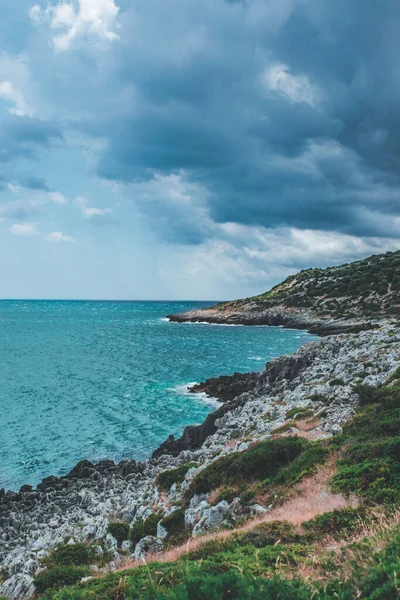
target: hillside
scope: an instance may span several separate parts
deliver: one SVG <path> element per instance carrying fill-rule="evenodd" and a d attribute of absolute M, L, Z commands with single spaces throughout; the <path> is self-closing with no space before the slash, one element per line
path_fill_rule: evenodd
<path fill-rule="evenodd" d="M 67 539 L 42 561 L 42 569 L 33 580 L 41 600 L 210 600 L 353 600 L 387 600 L 399 597 L 400 551 L 400 385 L 399 354 L 400 330 L 384 326 L 383 330 L 351 335 L 345 340 L 324 339 L 283 360 L 278 358 L 260 377 L 257 395 L 253 394 L 222 423 L 214 441 L 197 453 L 183 453 L 172 468 L 165 463 L 142 496 L 132 523 L 122 519 L 109 524 L 108 530 L 116 540 L 112 547 L 109 539 L 73 543 Z"/>
<path fill-rule="evenodd" d="M 400 316 L 400 251 L 368 257 L 360 261 L 324 269 L 315 268 L 304 270 L 289 277 L 269 291 L 254 297 L 219 304 L 211 308 L 169 316 L 170 320 L 179 322 L 192 321 L 205 321 L 215 323 L 225 323 L 253 325 L 282 325 L 288 327 L 307 329 L 317 333 L 327 333 L 353 330 L 380 319 Z"/>
<path fill-rule="evenodd" d="M 202 436 L 185 435 L 184 446 L 171 440 L 158 456 L 142 463 L 126 459 L 117 465 L 107 459 L 95 464 L 83 460 L 66 477 L 48 477 L 34 491 L 26 485 L 17 493 L 0 494 L 0 595 L 17 600 L 36 597 L 45 600 L 226 600 L 236 598 L 242 600 L 349 600 L 357 597 L 372 600 L 398 598 L 398 576 L 400 572 L 400 328 L 393 322 L 383 321 L 378 329 L 324 337 L 299 349 L 295 354 L 271 360 L 262 372 L 240 379 L 236 398 L 229 378 L 209 382 L 211 389 L 226 385 L 225 403 L 206 419 L 211 427 L 202 427 Z"/>
<path fill-rule="evenodd" d="M 283 600 L 388 600 L 400 596 L 400 382 L 399 251 L 331 269 L 302 271 L 259 297 L 219 305 L 211 309 L 179 316 L 178 320 L 213 320 L 219 322 L 279 324 L 315 328 L 328 335 L 301 347 L 296 353 L 269 361 L 261 372 L 224 376 L 193 386 L 193 390 L 217 396 L 222 404 L 199 425 L 187 426 L 179 440 L 171 436 L 145 461 L 81 461 L 64 477 L 47 477 L 35 488 L 23 485 L 18 493 L 0 490 L 0 598 L 56 600 Z"/>

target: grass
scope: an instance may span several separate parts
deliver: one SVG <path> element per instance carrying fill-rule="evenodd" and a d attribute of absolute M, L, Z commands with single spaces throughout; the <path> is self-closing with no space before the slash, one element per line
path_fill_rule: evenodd
<path fill-rule="evenodd" d="M 255 486 L 267 488 L 273 493 L 280 489 L 298 494 L 263 517 L 265 521 L 255 526 L 248 522 L 240 531 L 209 534 L 204 544 L 199 539 L 191 542 L 195 548 L 188 553 L 183 545 L 170 553 L 173 562 L 152 562 L 142 567 L 125 570 L 57 591 L 53 586 L 42 596 L 43 600 L 135 600 L 222 600 L 226 599 L 333 600 L 392 600 L 400 596 L 400 382 L 398 374 L 383 386 L 374 389 L 364 385 L 356 387 L 360 400 L 360 407 L 355 416 L 343 429 L 343 433 L 328 440 L 313 443 L 294 437 L 267 440 L 240 453 L 233 453 L 215 461 L 193 479 L 191 493 L 214 490 L 220 487 L 244 491 Z M 183 509 L 162 520 L 170 538 L 186 536 Z M 74 579 L 80 567 L 71 565 L 63 574 Z M 292 521 L 266 522 L 275 514 Z M 359 498 L 352 506 L 346 506 L 345 496 Z M 332 492 L 325 488 L 328 480 Z"/>
<path fill-rule="evenodd" d="M 110 522 L 108 526 L 108 531 L 117 541 L 119 548 L 124 540 L 128 540 L 129 536 L 129 531 L 130 527 L 128 523 L 122 522 Z"/>
<path fill-rule="evenodd" d="M 158 513 L 152 513 L 144 520 L 139 520 L 134 523 L 131 527 L 129 531 L 128 538 L 131 542 L 133 547 L 143 538 L 149 536 L 156 536 L 158 522 L 162 519 L 162 514 Z"/>
<path fill-rule="evenodd" d="M 182 465 L 176 468 L 161 472 L 156 479 L 156 484 L 160 490 L 164 491 L 168 491 L 174 483 L 180 484 L 185 480 L 186 475 L 190 468 L 198 466 L 198 463 L 187 463 L 189 464 Z"/>
<path fill-rule="evenodd" d="M 224 485 L 241 485 L 262 480 L 268 477 L 273 477 L 277 475 L 280 469 L 286 466 L 298 456 L 304 449 L 306 445 L 305 441 L 295 437 L 270 440 L 259 443 L 242 452 L 233 452 L 215 461 L 196 475 L 186 493 L 187 497 L 197 494 L 210 492 L 214 489 Z"/>

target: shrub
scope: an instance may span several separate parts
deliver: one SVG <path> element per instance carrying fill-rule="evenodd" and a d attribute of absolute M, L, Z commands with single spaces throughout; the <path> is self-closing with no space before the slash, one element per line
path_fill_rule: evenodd
<path fill-rule="evenodd" d="M 275 476 L 281 468 L 287 465 L 299 455 L 304 449 L 306 442 L 296 437 L 272 439 L 260 443 L 242 452 L 234 452 L 215 461 L 198 474 L 194 479 L 187 493 L 190 496 L 197 493 L 206 493 L 222 485 L 229 485 L 255 481 Z"/>
<path fill-rule="evenodd" d="M 296 426 L 296 422 L 293 420 L 285 423 L 280 426 L 279 426 L 272 431 L 273 434 L 280 434 L 285 432 Z"/>
<path fill-rule="evenodd" d="M 234 498 L 238 496 L 238 492 L 237 488 L 230 486 L 223 486 L 221 489 L 217 499 L 217 502 L 221 502 L 223 500 L 227 501 L 228 503 L 232 502 Z"/>
<path fill-rule="evenodd" d="M 160 490 L 168 491 L 174 483 L 182 483 L 184 480 L 186 475 L 190 468 L 197 466 L 197 463 L 187 463 L 189 464 L 179 466 L 177 468 L 161 472 L 156 479 L 156 484 Z"/>
<path fill-rule="evenodd" d="M 337 378 L 330 381 L 329 384 L 331 387 L 336 386 L 341 386 L 345 385 L 345 384 L 344 380 L 340 378 Z"/>
<path fill-rule="evenodd" d="M 73 566 L 57 566 L 59 567 L 54 567 L 40 573 L 34 579 L 34 584 L 37 592 L 40 594 L 44 593 L 48 589 L 59 589 L 65 586 L 74 584 L 79 581 L 84 577 L 90 574 L 90 570 L 86 568 Z"/>
<path fill-rule="evenodd" d="M 277 543 L 287 543 L 298 542 L 301 537 L 296 531 L 293 525 L 286 521 L 275 521 L 268 523 L 264 523 L 257 526 L 243 534 L 238 536 L 237 540 L 240 545 L 247 545 L 249 544 L 258 548 L 262 548 L 269 545 L 273 545 Z"/>
<path fill-rule="evenodd" d="M 249 575 L 243 575 L 233 570 L 221 574 L 205 573 L 186 576 L 181 583 L 163 592 L 156 584 L 147 585 L 145 593 L 142 586 L 131 588 L 129 598 L 144 600 L 229 600 L 233 599 L 244 600 L 275 600 L 279 598 L 283 600 L 310 600 L 310 589 L 305 585 L 296 581 L 285 581 L 279 578 L 268 579 L 260 577 L 253 577 Z"/>
<path fill-rule="evenodd" d="M 361 409 L 353 419 L 344 427 L 342 443 L 346 445 L 343 457 L 338 463 L 339 469 L 331 481 L 333 489 L 347 494 L 355 493 L 374 503 L 392 503 L 400 501 L 400 390 L 396 385 L 384 386 L 378 389 L 362 385 L 355 387 L 360 399 Z"/>
<path fill-rule="evenodd" d="M 144 600 L 229 600 L 233 599 L 244 600 L 275 600 L 279 598 L 283 600 L 309 600 L 310 596 L 309 588 L 295 581 L 285 581 L 279 578 L 268 579 L 241 574 L 232 570 L 221 574 L 204 574 L 186 577 L 182 583 L 163 593 L 155 586 L 144 594 L 140 589 L 136 591 L 129 597 Z"/>
<path fill-rule="evenodd" d="M 74 544 L 63 544 L 57 547 L 45 561 L 46 564 L 61 566 L 77 566 L 90 564 L 91 555 L 88 547 L 81 543 L 76 543 Z"/>
<path fill-rule="evenodd" d="M 124 540 L 128 540 L 130 527 L 128 523 L 120 522 L 110 522 L 108 526 L 108 531 L 117 541 L 119 548 Z"/>
<path fill-rule="evenodd" d="M 321 402 L 326 403 L 329 399 L 328 397 L 321 394 L 314 394 L 310 396 L 309 399 L 310 400 L 314 402 Z"/>
<path fill-rule="evenodd" d="M 358 508 L 347 507 L 343 509 L 338 509 L 319 515 L 303 524 L 303 526 L 306 530 L 318 533 L 334 535 L 352 532 L 362 526 L 367 519 L 367 514 L 366 509 L 362 507 Z"/>
<path fill-rule="evenodd" d="M 156 536 L 158 522 L 162 519 L 162 515 L 158 513 L 153 513 L 143 521 L 137 521 L 131 526 L 129 531 L 128 538 L 132 543 L 132 545 L 136 545 L 143 537 L 152 536 Z"/>
<path fill-rule="evenodd" d="M 185 542 L 190 536 L 190 531 L 185 527 L 185 523 L 184 510 L 180 509 L 175 511 L 161 521 L 161 525 L 167 530 L 167 541 L 169 545 L 176 545 Z"/>
<path fill-rule="evenodd" d="M 281 485 L 293 485 L 300 481 L 303 478 L 312 475 L 316 470 L 318 466 L 326 461 L 329 455 L 329 448 L 327 444 L 323 442 L 311 442 L 306 448 L 289 466 L 281 470 L 275 478 L 274 482 Z"/>
<path fill-rule="evenodd" d="M 206 559 L 215 554 L 227 551 L 234 548 L 235 542 L 230 539 L 225 540 L 221 539 L 215 539 L 202 543 L 197 549 L 191 551 L 181 559 L 183 560 L 187 560 L 195 561 L 202 560 Z"/>
<path fill-rule="evenodd" d="M 298 408 L 294 407 L 287 412 L 285 418 L 289 418 L 287 419 L 293 418 L 296 422 L 296 420 L 304 418 L 308 418 L 314 415 L 314 412 L 307 408 Z"/>

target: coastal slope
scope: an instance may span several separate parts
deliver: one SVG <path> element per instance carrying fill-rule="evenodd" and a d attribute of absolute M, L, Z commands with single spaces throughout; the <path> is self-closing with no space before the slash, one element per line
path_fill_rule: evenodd
<path fill-rule="evenodd" d="M 317 600 L 362 598 L 372 600 L 397 597 L 400 547 L 400 388 L 399 251 L 326 270 L 309 270 L 287 280 L 263 296 L 176 317 L 181 320 L 210 320 L 210 310 L 222 315 L 219 322 L 244 321 L 257 313 L 267 320 L 274 309 L 277 315 L 291 314 L 292 326 L 304 327 L 313 318 L 326 335 L 300 348 L 296 353 L 269 361 L 261 372 L 211 378 L 192 389 L 220 398 L 221 406 L 200 425 L 188 426 L 177 441 L 171 435 L 147 461 L 99 462 L 81 461 L 66 477 L 47 477 L 34 489 L 24 485 L 18 493 L 0 490 L 0 595 L 16 600 L 78 600 L 89 599 L 186 600 L 233 597 L 249 600 L 278 597 L 284 600 Z M 297 303 L 306 302 L 309 294 L 311 306 L 300 308 Z M 224 594 L 233 587 L 237 596 Z M 328 336 L 327 326 L 337 333 Z M 361 293 L 363 281 L 368 287 Z"/>
<path fill-rule="evenodd" d="M 206 322 L 220 324 L 264 325 L 303 329 L 322 335 L 333 333 L 356 331 L 361 328 L 369 328 L 371 323 L 376 323 L 385 318 L 400 316 L 400 251 L 372 256 L 359 261 L 323 269 L 311 268 L 290 276 L 281 283 L 265 293 L 253 297 L 218 304 L 212 307 L 168 316 L 170 320 L 176 322 Z"/>

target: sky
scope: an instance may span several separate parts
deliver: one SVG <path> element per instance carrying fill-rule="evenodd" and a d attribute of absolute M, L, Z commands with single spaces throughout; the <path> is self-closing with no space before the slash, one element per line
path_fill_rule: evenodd
<path fill-rule="evenodd" d="M 400 72 L 399 59 L 400 2 L 391 0 L 154 0 L 0 0 L 0 298 L 171 299 L 231 299 L 259 293 L 300 269 L 341 263 L 400 248 Z"/>

